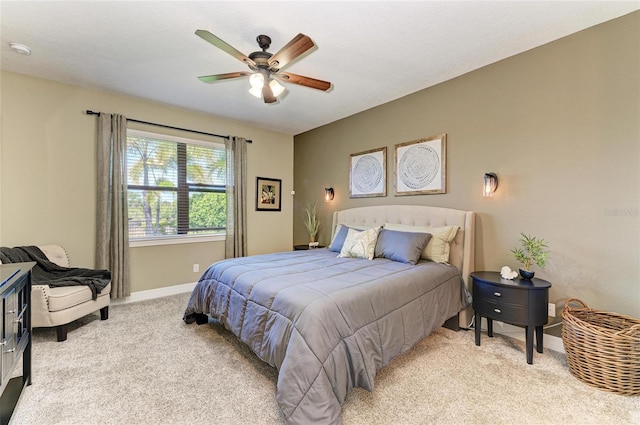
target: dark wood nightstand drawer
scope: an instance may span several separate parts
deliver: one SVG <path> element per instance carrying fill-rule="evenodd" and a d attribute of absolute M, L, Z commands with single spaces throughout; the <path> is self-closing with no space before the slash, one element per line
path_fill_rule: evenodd
<path fill-rule="evenodd" d="M 517 325 L 526 326 L 528 321 L 528 310 L 526 306 L 503 303 L 498 303 L 486 300 L 475 300 L 473 308 L 483 316 L 496 320 Z"/>
<path fill-rule="evenodd" d="M 510 288 L 503 286 L 494 285 L 487 283 L 478 284 L 474 283 L 473 292 L 474 298 L 483 299 L 503 303 L 516 304 L 524 306 L 528 305 L 528 291 L 518 288 Z"/>

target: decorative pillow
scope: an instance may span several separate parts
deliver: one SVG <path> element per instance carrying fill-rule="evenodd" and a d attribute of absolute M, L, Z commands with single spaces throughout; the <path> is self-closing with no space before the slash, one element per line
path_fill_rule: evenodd
<path fill-rule="evenodd" d="M 365 259 L 373 260 L 374 256 L 376 243 L 380 227 L 376 227 L 368 230 L 360 231 L 349 228 L 342 248 L 338 256 L 339 257 L 366 258 Z"/>
<path fill-rule="evenodd" d="M 338 230 L 335 232 L 334 237 L 329 247 L 329 251 L 340 252 L 344 243 L 349 228 L 359 231 L 371 229 L 375 227 L 380 227 L 382 226 L 368 225 L 363 225 L 354 227 L 350 227 L 345 225 L 339 224 L 337 228 Z"/>
<path fill-rule="evenodd" d="M 349 229 L 349 226 L 339 225 L 338 229 L 334 236 L 334 237 L 328 249 L 335 252 L 340 252 L 342 248 Z"/>
<path fill-rule="evenodd" d="M 416 264 L 420 258 L 423 250 L 428 241 L 432 235 L 428 233 L 420 233 L 406 232 L 382 229 L 379 234 L 375 249 L 375 257 L 383 257 L 395 261 L 411 264 Z"/>
<path fill-rule="evenodd" d="M 449 263 L 450 242 L 454 239 L 459 228 L 458 226 L 429 227 L 425 226 L 415 226 L 391 223 L 385 223 L 385 229 L 409 232 L 414 232 L 429 233 L 432 235 L 422 252 L 421 257 L 439 263 Z"/>

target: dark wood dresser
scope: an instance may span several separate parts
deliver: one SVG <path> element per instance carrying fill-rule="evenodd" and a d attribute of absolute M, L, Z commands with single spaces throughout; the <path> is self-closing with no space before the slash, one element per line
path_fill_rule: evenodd
<path fill-rule="evenodd" d="M 31 384 L 31 289 L 32 285 L 31 270 L 36 262 L 16 263 L 0 265 L 0 293 L 2 316 L 2 322 L 0 346 L 1 351 L 0 368 L 0 425 L 8 424 L 24 387 Z M 22 355 L 22 376 L 14 373 L 19 362 Z"/>

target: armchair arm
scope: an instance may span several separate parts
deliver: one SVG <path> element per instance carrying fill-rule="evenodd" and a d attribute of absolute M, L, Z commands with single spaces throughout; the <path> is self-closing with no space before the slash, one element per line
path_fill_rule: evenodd
<path fill-rule="evenodd" d="M 47 285 L 32 285 L 31 298 L 32 324 L 35 327 L 43 327 L 54 326 L 50 319 L 48 300 L 50 293 L 50 287 Z"/>

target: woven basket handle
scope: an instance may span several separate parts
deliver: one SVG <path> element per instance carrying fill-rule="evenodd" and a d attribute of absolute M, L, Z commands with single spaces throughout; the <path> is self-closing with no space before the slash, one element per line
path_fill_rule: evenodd
<path fill-rule="evenodd" d="M 615 331 L 615 335 L 628 335 L 628 336 L 640 338 L 640 324 L 637 324 L 632 326 L 627 329 L 616 332 Z"/>
<path fill-rule="evenodd" d="M 565 301 L 564 309 L 568 311 L 576 309 L 575 307 L 571 307 L 570 304 L 572 302 L 581 304 L 581 306 L 576 308 L 581 309 L 585 309 L 583 308 L 589 309 L 589 308 L 586 303 L 585 304 L 582 300 L 575 298 L 570 298 Z"/>

